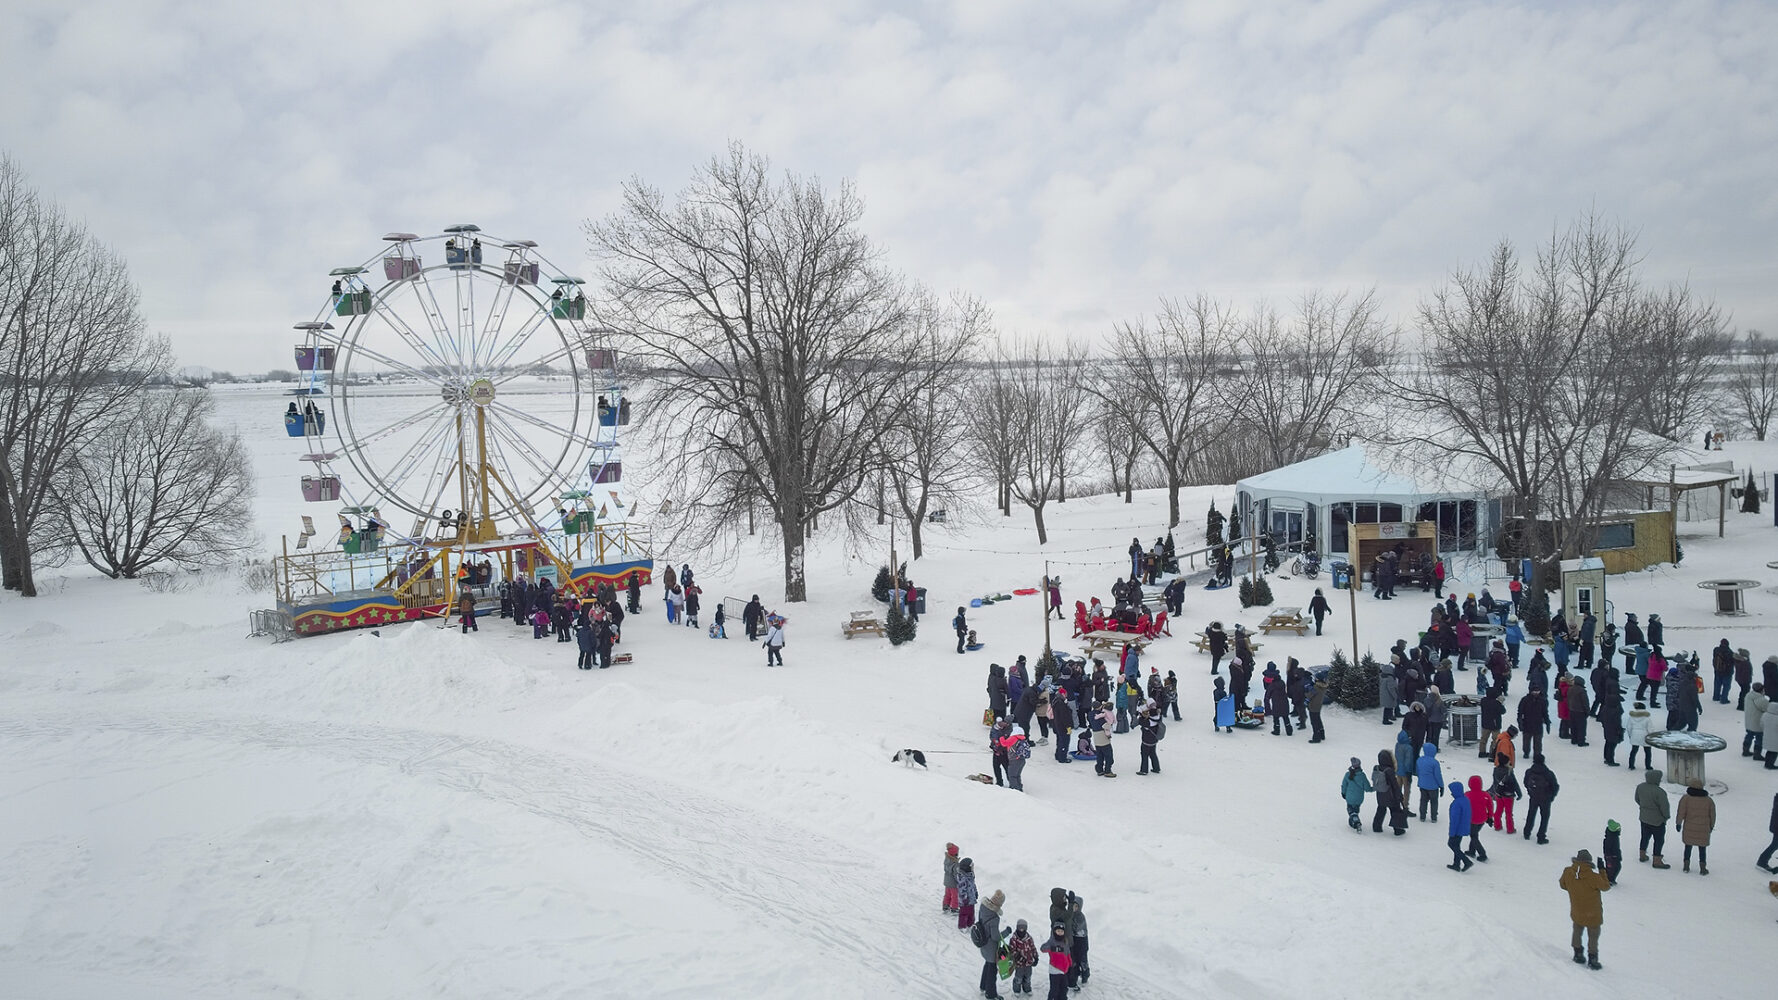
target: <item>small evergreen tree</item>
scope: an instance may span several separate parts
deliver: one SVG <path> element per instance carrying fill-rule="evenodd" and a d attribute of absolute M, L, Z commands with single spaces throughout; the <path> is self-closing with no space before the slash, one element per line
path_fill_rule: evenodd
<path fill-rule="evenodd" d="M 1238 586 L 1238 599 L 1243 608 L 1252 607 L 1255 603 L 1255 585 L 1251 577 L 1243 576 Z"/>
<path fill-rule="evenodd" d="M 1743 492 L 1742 512 L 1759 513 L 1760 507 L 1759 490 L 1751 470 L 1750 469 Z"/>
<path fill-rule="evenodd" d="M 1266 578 L 1262 575 L 1253 581 L 1252 594 L 1252 604 L 1270 608 L 1273 603 L 1274 599 Z"/>
<path fill-rule="evenodd" d="M 1231 511 L 1228 520 L 1227 538 L 1232 541 L 1241 537 L 1241 523 L 1238 511 Z"/>
<path fill-rule="evenodd" d="M 1206 519 L 1206 531 L 1205 540 L 1207 546 L 1221 546 L 1225 540 L 1223 535 L 1225 519 L 1212 500 Z"/>
<path fill-rule="evenodd" d="M 1521 604 L 1520 618 L 1523 629 L 1528 636 L 1542 637 L 1547 635 L 1550 625 L 1551 614 L 1548 594 L 1539 586 L 1533 586 L 1526 589 Z"/>
<path fill-rule="evenodd" d="M 891 602 L 889 608 L 886 620 L 885 633 L 892 645 L 896 646 L 912 641 L 916 636 L 917 624 L 910 616 L 903 614 L 901 602 Z"/>
<path fill-rule="evenodd" d="M 1036 670 L 1031 682 L 1035 684 L 1040 683 L 1045 676 L 1052 676 L 1057 673 L 1058 664 L 1052 649 L 1047 646 L 1036 662 Z"/>
<path fill-rule="evenodd" d="M 1263 563 L 1264 569 L 1268 572 L 1277 570 L 1280 564 L 1275 542 L 1272 534 L 1268 533 L 1262 536 L 1262 544 L 1264 552 Z"/>
<path fill-rule="evenodd" d="M 890 591 L 898 580 L 905 589 L 907 578 L 907 566 L 904 562 L 899 568 L 899 577 L 892 575 L 890 568 L 887 564 L 881 566 L 873 581 L 871 589 L 872 596 L 879 602 L 888 602 L 890 598 Z"/>

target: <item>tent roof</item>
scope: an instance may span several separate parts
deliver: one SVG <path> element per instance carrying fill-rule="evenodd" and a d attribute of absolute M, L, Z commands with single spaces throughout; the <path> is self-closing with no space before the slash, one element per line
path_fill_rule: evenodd
<path fill-rule="evenodd" d="M 1398 503 L 1416 503 L 1443 497 L 1473 498 L 1481 491 L 1440 483 L 1422 481 L 1400 469 L 1392 470 L 1372 461 L 1366 445 L 1355 443 L 1345 448 L 1281 468 L 1243 479 L 1237 483 L 1237 490 L 1249 493 L 1256 499 L 1284 497 L 1320 504 L 1352 500 Z"/>

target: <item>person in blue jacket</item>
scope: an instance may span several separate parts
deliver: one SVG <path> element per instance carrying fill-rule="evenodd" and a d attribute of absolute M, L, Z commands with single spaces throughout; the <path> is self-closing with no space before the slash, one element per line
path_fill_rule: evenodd
<path fill-rule="evenodd" d="M 1420 785 L 1419 818 L 1421 822 L 1437 822 L 1439 818 L 1439 801 L 1445 786 L 1441 767 L 1437 758 L 1437 747 L 1429 742 L 1422 746 L 1422 754 L 1417 765 L 1417 777 Z M 1430 820 L 1428 820 L 1428 809 L 1430 805 Z"/>
<path fill-rule="evenodd" d="M 1453 862 L 1445 867 L 1453 871 L 1465 872 L 1475 864 L 1464 852 L 1463 841 L 1470 831 L 1470 806 L 1460 783 L 1453 781 L 1448 787 L 1453 796 L 1453 803 L 1447 808 L 1448 834 L 1447 844 L 1453 854 Z"/>
<path fill-rule="evenodd" d="M 1412 790 L 1416 776 L 1417 758 L 1417 750 L 1411 737 L 1405 728 L 1398 733 L 1393 757 L 1398 763 L 1398 772 L 1400 804 L 1404 812 L 1412 810 L 1413 806 Z"/>
<path fill-rule="evenodd" d="M 1524 634 L 1519 621 L 1516 617 L 1508 618 L 1505 628 L 1504 636 L 1511 664 L 1514 669 L 1519 667 L 1520 647 L 1524 640 Z"/>
<path fill-rule="evenodd" d="M 1360 810 L 1367 794 L 1373 790 L 1373 786 L 1365 775 L 1360 758 L 1352 757 L 1347 771 L 1341 782 L 1341 793 L 1346 805 L 1348 816 L 1348 824 L 1355 833 L 1362 833 L 1362 821 L 1360 817 Z"/>

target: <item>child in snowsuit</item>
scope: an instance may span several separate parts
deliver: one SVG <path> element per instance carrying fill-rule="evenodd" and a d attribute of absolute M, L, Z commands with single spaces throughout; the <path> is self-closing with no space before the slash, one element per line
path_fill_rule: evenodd
<path fill-rule="evenodd" d="M 1355 833 L 1362 833 L 1362 821 L 1360 817 L 1360 810 L 1367 794 L 1373 790 L 1370 782 L 1363 772 L 1362 764 L 1359 758 L 1351 757 L 1349 767 L 1342 780 L 1340 790 L 1346 805 L 1349 825 Z"/>
<path fill-rule="evenodd" d="M 722 604 L 718 603 L 709 632 L 710 637 L 726 639 L 725 614 Z"/>
<path fill-rule="evenodd" d="M 540 608 L 533 612 L 531 620 L 533 624 L 533 639 L 539 639 L 545 638 L 549 631 L 551 622 L 549 614 Z"/>
<path fill-rule="evenodd" d="M 1481 777 L 1473 774 L 1468 781 L 1468 790 L 1465 796 L 1470 807 L 1470 842 L 1466 853 L 1478 861 L 1487 862 L 1487 853 L 1479 839 L 1479 834 L 1482 828 L 1491 823 L 1493 798 L 1483 789 Z"/>
<path fill-rule="evenodd" d="M 948 913 L 956 913 L 959 905 L 957 872 L 959 847 L 953 843 L 947 843 L 943 864 L 943 895 L 941 905 L 942 911 Z"/>
<path fill-rule="evenodd" d="M 1516 832 L 1514 820 L 1514 802 L 1522 796 L 1520 785 L 1512 769 L 1500 763 L 1495 768 L 1490 793 L 1493 797 L 1493 811 L 1492 826 L 1497 831 L 1501 830 L 1504 823 L 1506 833 L 1511 834 Z"/>
<path fill-rule="evenodd" d="M 1167 696 L 1167 704 L 1170 708 L 1174 719 L 1179 722 L 1181 718 L 1178 705 L 1178 698 L 1177 679 L 1174 671 L 1169 670 L 1166 675 L 1164 688 Z"/>
<path fill-rule="evenodd" d="M 1032 970 L 1038 959 L 1037 944 L 1028 932 L 1026 920 L 1020 919 L 1007 944 L 1007 955 L 1012 967 L 1011 992 L 1016 995 L 1021 994 L 1030 995 Z"/>
<path fill-rule="evenodd" d="M 1464 794 L 1462 786 L 1454 780 L 1448 787 L 1454 799 L 1447 810 L 1448 832 L 1447 844 L 1453 855 L 1453 862 L 1447 866 L 1450 870 L 1462 872 L 1473 866 L 1473 862 L 1463 848 L 1463 839 L 1465 831 L 1472 828 L 1469 800 Z"/>
<path fill-rule="evenodd" d="M 1064 925 L 1057 922 L 1053 927 L 1051 937 L 1040 946 L 1040 951 L 1047 955 L 1049 964 L 1049 987 L 1046 1000 L 1068 1000 L 1068 972 L 1071 962 L 1069 946 Z"/>
<path fill-rule="evenodd" d="M 958 910 L 958 929 L 967 931 L 975 921 L 975 905 L 978 898 L 972 858 L 963 858 L 957 865 L 956 875 Z"/>
<path fill-rule="evenodd" d="M 1600 870 L 1606 874 L 1610 883 L 1615 885 L 1623 863 L 1620 839 L 1621 826 L 1614 820 L 1608 820 L 1603 839 L 1601 855 L 1599 863 Z"/>

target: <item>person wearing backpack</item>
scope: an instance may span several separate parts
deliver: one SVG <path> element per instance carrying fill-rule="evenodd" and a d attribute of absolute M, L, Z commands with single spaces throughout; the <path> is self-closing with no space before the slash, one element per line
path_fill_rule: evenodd
<path fill-rule="evenodd" d="M 968 630 L 965 607 L 959 606 L 953 620 L 952 625 L 957 637 L 957 646 L 956 651 L 959 655 L 964 653 Z"/>
<path fill-rule="evenodd" d="M 1348 820 L 1348 824 L 1355 833 L 1362 833 L 1362 821 L 1360 815 L 1360 810 L 1367 794 L 1373 790 L 1371 783 L 1364 774 L 1360 758 L 1352 757 L 1347 771 L 1341 781 L 1340 793 L 1346 805 Z"/>
<path fill-rule="evenodd" d="M 1139 725 L 1141 732 L 1141 747 L 1139 775 L 1147 775 L 1151 769 L 1158 775 L 1161 769 L 1159 764 L 1157 750 L 1159 741 L 1164 737 L 1165 725 L 1158 712 L 1148 705 L 1144 705 L 1139 711 Z"/>
<path fill-rule="evenodd" d="M 981 993 L 989 1000 L 1001 1000 L 997 990 L 998 966 L 1002 944 L 1011 931 L 1000 927 L 1000 909 L 1004 902 L 1004 892 L 997 890 L 983 902 L 980 915 L 970 928 L 970 942 L 977 947 L 984 960 L 981 976 Z"/>
<path fill-rule="evenodd" d="M 1549 843 L 1546 836 L 1551 804 L 1559 792 L 1559 784 L 1556 777 L 1546 764 L 1543 754 L 1537 754 L 1523 781 L 1523 788 L 1529 802 L 1523 825 L 1523 838 L 1529 840 L 1533 835 L 1533 826 L 1536 826 L 1536 842 L 1540 845 Z"/>

